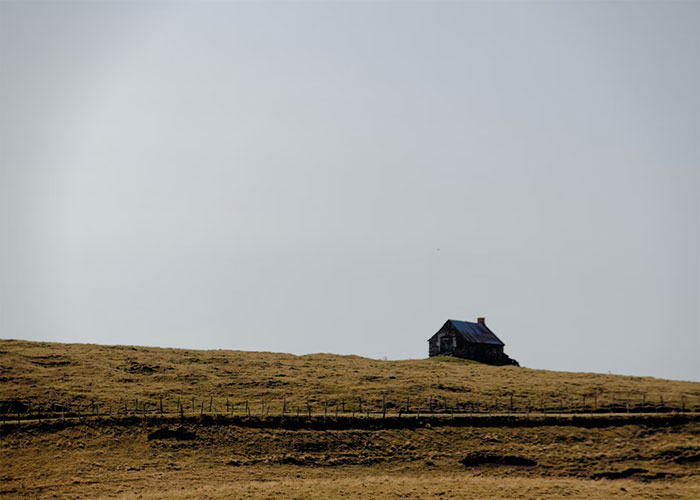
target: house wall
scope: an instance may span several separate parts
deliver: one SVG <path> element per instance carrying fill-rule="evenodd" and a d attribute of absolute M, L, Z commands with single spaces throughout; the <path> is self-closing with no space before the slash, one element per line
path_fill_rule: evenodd
<path fill-rule="evenodd" d="M 454 355 L 465 358 L 487 363 L 498 364 L 503 358 L 503 346 L 498 345 L 480 344 L 473 344 L 464 342 L 462 346 L 455 350 Z"/>
<path fill-rule="evenodd" d="M 429 339 L 429 356 L 444 355 L 455 355 L 457 347 L 457 340 L 454 333 L 442 329 Z"/>
<path fill-rule="evenodd" d="M 497 345 L 467 343 L 463 336 L 451 328 L 443 326 L 434 336 L 429 339 L 429 356 L 445 355 L 449 355 L 491 364 L 501 364 L 506 358 L 503 351 L 503 346 Z"/>

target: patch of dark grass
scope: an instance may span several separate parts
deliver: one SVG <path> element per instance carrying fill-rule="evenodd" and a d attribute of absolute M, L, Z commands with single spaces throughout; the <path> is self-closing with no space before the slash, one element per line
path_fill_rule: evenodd
<path fill-rule="evenodd" d="M 186 441 L 193 440 L 197 439 L 197 435 L 193 432 L 189 431 L 183 427 L 178 428 L 173 430 L 166 427 L 163 427 L 153 432 L 148 435 L 148 441 L 153 440 L 174 439 L 180 441 Z"/>
<path fill-rule="evenodd" d="M 536 461 L 528 458 L 512 455 L 484 454 L 480 453 L 475 453 L 468 455 L 459 462 L 468 467 L 473 467 L 486 465 L 509 466 L 519 466 L 532 467 L 537 465 Z"/>

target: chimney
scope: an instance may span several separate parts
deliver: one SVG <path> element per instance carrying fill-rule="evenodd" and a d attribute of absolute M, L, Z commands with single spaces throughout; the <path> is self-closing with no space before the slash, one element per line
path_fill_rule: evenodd
<path fill-rule="evenodd" d="M 478 316 L 477 321 L 479 324 L 484 324 L 485 326 L 485 317 L 479 317 Z"/>

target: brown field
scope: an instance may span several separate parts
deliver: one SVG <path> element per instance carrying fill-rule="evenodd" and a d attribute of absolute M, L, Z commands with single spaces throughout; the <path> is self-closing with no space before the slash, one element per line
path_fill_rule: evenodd
<path fill-rule="evenodd" d="M 506 408 L 510 395 L 514 395 L 514 406 L 522 410 L 528 404 L 539 409 L 543 405 L 554 410 L 582 405 L 584 394 L 589 408 L 596 397 L 599 407 L 615 403 L 620 409 L 628 400 L 632 406 L 641 404 L 645 397 L 648 405 L 658 405 L 662 399 L 665 406 L 699 410 L 700 383 L 637 377 L 587 373 L 557 372 L 516 367 L 495 367 L 455 358 L 433 358 L 421 360 L 383 361 L 351 356 L 320 354 L 301 356 L 279 353 L 215 350 L 203 351 L 144 347 L 46 343 L 6 340 L 0 340 L 0 400 L 29 398 L 42 402 L 70 400 L 85 403 L 93 399 L 116 406 L 120 398 L 132 405 L 134 400 L 150 401 L 153 406 L 160 397 L 171 403 L 179 398 L 189 402 L 194 397 L 197 404 L 215 397 L 220 409 L 226 397 L 238 403 L 247 400 L 258 409 L 263 398 L 278 411 L 283 398 L 287 399 L 292 409 L 312 401 L 316 410 L 325 399 L 356 405 L 358 396 L 375 409 L 379 409 L 383 393 L 390 408 L 399 408 L 410 396 L 413 406 L 427 408 L 429 398 L 454 406 L 459 400 Z"/>
<path fill-rule="evenodd" d="M 553 372 L 440 360 L 382 361 L 323 354 L 298 357 L 284 354 L 51 344 L 0 340 L 0 401 L 23 400 L 37 406 L 61 405 L 68 400 L 86 409 L 93 399 L 101 403 L 103 416 L 54 415 L 40 420 L 10 412 L 0 430 L 0 498 L 278 499 L 397 498 L 588 498 L 699 498 L 700 422 L 696 412 L 700 383 L 594 374 Z M 495 410 L 506 408 L 511 393 L 522 411 L 528 399 L 540 409 L 530 415 L 451 415 L 458 402 L 479 401 Z M 396 414 L 408 396 L 416 407 L 427 407 L 429 399 L 448 402 L 449 410 L 436 415 Z M 346 401 L 346 413 L 322 415 L 321 404 L 327 397 L 331 402 Z M 359 394 L 375 412 L 370 416 L 350 413 Z M 176 412 L 176 401 L 195 397 L 198 411 Z M 296 416 L 294 408 L 305 405 L 308 397 L 314 406 L 313 417 Z M 610 414 L 606 409 L 614 402 L 631 403 L 631 412 Z M 152 404 L 145 418 L 136 411 L 136 400 Z M 237 404 L 233 414 L 222 415 L 226 398 Z M 282 397 L 289 402 L 291 416 L 280 417 Z M 383 393 L 389 410 L 385 419 L 378 413 Z M 241 413 L 245 399 L 254 407 L 251 417 Z M 128 402 L 127 415 L 118 413 L 119 399 Z M 164 417 L 156 410 L 161 396 L 166 404 Z M 594 414 L 591 400 L 594 394 L 602 412 Z M 262 399 L 267 401 L 268 414 L 261 415 Z M 103 415 L 111 403 L 114 417 Z M 209 401 L 219 410 L 209 412 Z M 202 417 L 201 402 L 208 404 Z"/>

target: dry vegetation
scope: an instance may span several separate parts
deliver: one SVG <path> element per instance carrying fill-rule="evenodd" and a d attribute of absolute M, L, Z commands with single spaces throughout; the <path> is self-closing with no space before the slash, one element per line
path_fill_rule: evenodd
<path fill-rule="evenodd" d="M 9 428 L 0 436 L 1 470 L 0 494 L 4 498 L 159 498 L 163 499 L 292 498 L 568 498 L 697 498 L 700 428 L 696 421 L 660 426 L 630 425 L 596 428 L 545 426 L 531 428 L 424 426 L 413 429 L 352 429 L 325 431 L 231 426 L 193 420 L 184 422 L 99 420 L 56 426 L 25 424 Z M 463 466 L 461 462 L 466 456 L 475 459 L 506 455 L 525 458 L 536 464 L 529 466 L 490 464 Z M 162 433 L 165 427 L 175 432 L 182 425 L 182 432 Z M 175 438 L 183 433 L 188 439 Z"/>
<path fill-rule="evenodd" d="M 515 367 L 495 367 L 453 358 L 434 358 L 422 360 L 383 361 L 351 356 L 324 354 L 297 356 L 288 354 L 218 350 L 204 351 L 142 347 L 46 343 L 0 340 L 0 399 L 31 398 L 46 402 L 72 399 L 85 402 L 94 399 L 116 403 L 121 398 L 155 401 L 159 398 L 190 400 L 193 396 L 197 401 L 227 398 L 240 402 L 247 399 L 258 403 L 262 398 L 278 406 L 285 397 L 292 406 L 310 401 L 318 403 L 328 398 L 353 402 L 359 395 L 377 408 L 384 393 L 390 407 L 402 405 L 409 396 L 415 406 L 426 406 L 429 398 L 448 399 L 452 406 L 457 400 L 505 405 L 511 393 L 515 396 L 514 404 L 522 409 L 529 402 L 538 409 L 543 402 L 551 408 L 557 408 L 563 403 L 581 404 L 584 394 L 591 405 L 596 393 L 600 406 L 628 400 L 637 405 L 646 396 L 647 401 L 656 404 L 663 398 L 664 404 L 680 407 L 682 398 L 688 409 L 699 409 L 700 383 L 657 379 L 650 377 L 633 377 L 586 373 L 556 372 Z"/>
<path fill-rule="evenodd" d="M 586 418 L 553 420 L 530 418 L 528 425 L 466 424 L 460 420 L 402 417 L 408 424 L 392 427 L 378 418 L 375 425 L 362 425 L 362 418 L 331 429 L 321 417 L 284 424 L 279 419 L 203 417 L 95 418 L 8 423 L 0 427 L 0 498 L 284 499 L 375 498 L 379 499 L 574 498 L 600 499 L 617 498 L 697 498 L 699 494 L 700 424 L 695 414 L 671 413 L 626 420 L 626 415 L 586 422 Z M 596 392 L 601 396 L 663 398 L 697 404 L 700 384 L 657 379 L 553 372 L 438 360 L 378 361 L 349 356 L 317 355 L 299 357 L 283 354 L 50 344 L 0 340 L 0 399 L 23 398 L 44 399 L 79 398 L 116 401 L 121 397 L 228 397 L 235 400 L 321 397 L 325 395 L 351 399 L 358 393 L 376 401 L 384 391 L 394 400 L 436 396 L 489 399 L 513 393 L 534 399 L 570 394 L 576 397 Z"/>

